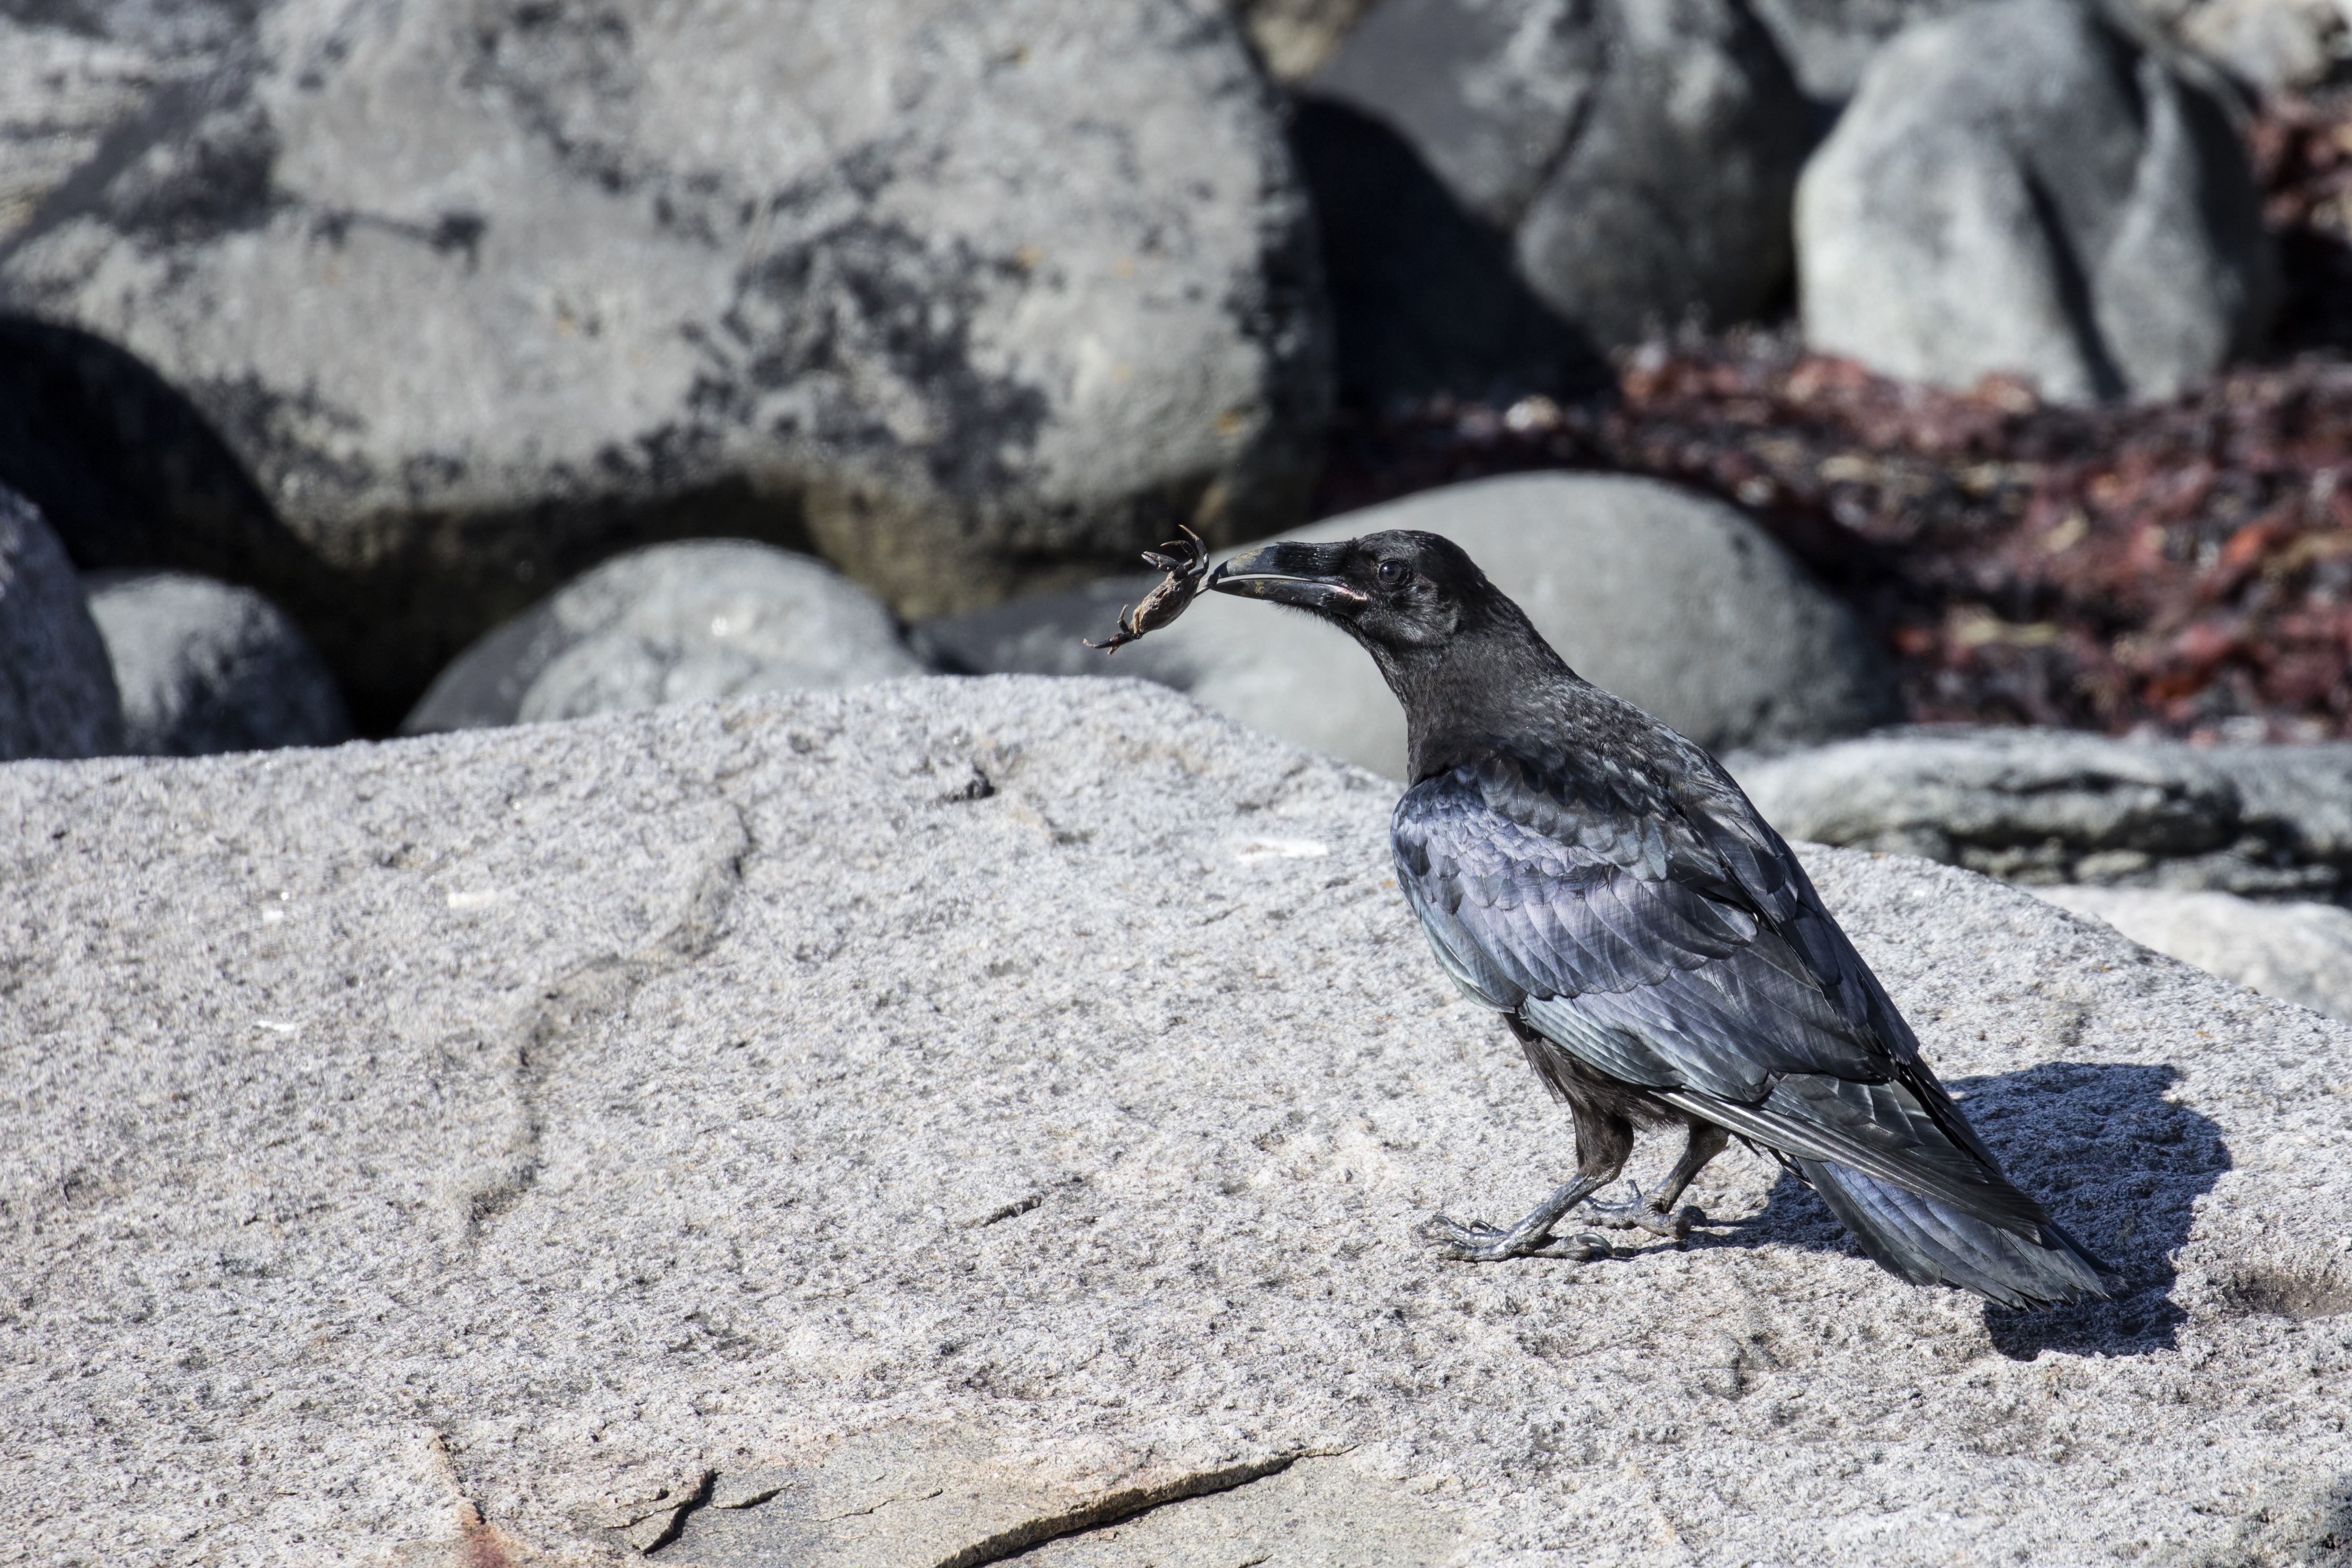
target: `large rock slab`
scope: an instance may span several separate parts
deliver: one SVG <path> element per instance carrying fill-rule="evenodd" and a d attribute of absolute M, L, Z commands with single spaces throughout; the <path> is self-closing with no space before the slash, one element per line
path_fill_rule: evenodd
<path fill-rule="evenodd" d="M 1653 480 L 1610 476 L 1546 474 L 1499 477 L 1433 491 L 1317 523 L 1285 537 L 1328 541 L 1390 528 L 1427 529 L 1459 542 L 1580 673 L 1713 748 L 1798 744 L 1864 730 L 1899 714 L 1891 673 L 1855 620 L 1755 524 L 1729 505 Z M 1066 594 L 918 627 L 917 646 L 944 666 L 978 672 L 1141 676 L 1173 685 L 1240 722 L 1398 778 L 1404 772 L 1404 729 L 1401 710 L 1368 658 L 1329 624 L 1223 595 L 1203 595 L 1177 624 L 1108 658 L 1081 641 L 1102 638 L 1154 578 L 1118 579 Z"/>
<path fill-rule="evenodd" d="M 68 558 L 39 512 L 22 497 L 0 486 L 0 762 L 25 758 L 85 758 L 119 750 L 121 743 L 121 707 L 105 647 Z"/>
<path fill-rule="evenodd" d="M 1886 734 L 1774 757 L 1735 758 L 1730 765 L 1759 809 L 1788 836 L 1926 857 L 2032 885 L 2077 883 L 2274 897 L 2341 898 L 2352 891 L 2352 744 L 2200 747 L 2035 729 L 1925 729 Z"/>
<path fill-rule="evenodd" d="M 2016 376 L 2054 401 L 2168 397 L 2200 381 L 2261 339 L 2274 295 L 2272 264 L 2247 157 L 2222 105 L 2085 5 L 2068 0 L 1998 0 L 1911 26 L 1875 54 L 1859 92 L 1804 172 L 1796 204 L 1800 304 L 1808 346 L 1893 376 L 1967 389 L 1991 374 Z"/>
<path fill-rule="evenodd" d="M 2126 1276 L 2116 1304 L 2024 1317 L 1879 1273 L 1766 1161 L 1727 1155 L 1696 1195 L 1717 1221 L 1687 1249 L 1646 1245 L 1591 1264 L 1447 1265 L 1411 1235 L 1429 1210 L 1516 1213 L 1569 1166 L 1570 1136 L 1504 1031 L 1447 988 L 1391 887 L 1383 833 L 1394 787 L 1240 729 L 1148 685 L 919 681 L 319 752 L 0 768 L 0 1486 L 20 1552 L 45 1563 L 982 1563 L 1062 1535 L 1054 1561 L 1248 1561 L 1276 1529 L 1325 1545 L 1297 1563 L 1709 1562 L 2213 1561 L 2253 1540 L 2285 1562 L 2319 1550 L 2351 1463 L 2339 1393 L 2352 1369 L 2347 1030 L 2169 963 L 2009 888 L 1915 860 L 1808 851 L 1821 886 L 2010 1167 Z"/>
<path fill-rule="evenodd" d="M 1602 348 L 1625 343 L 1691 318 L 1721 325 L 1759 310 L 1786 278 L 1790 253 L 1789 197 L 1811 138 L 1811 112 L 1766 33 L 1738 0 L 1604 0 L 1577 6 L 1518 0 L 1384 0 L 1354 28 L 1307 85 L 1317 97 L 1349 106 L 1394 129 L 1469 213 L 1510 237 L 1520 277 L 1561 318 Z M 1416 246 L 1410 209 L 1397 213 L 1396 245 Z"/>
<path fill-rule="evenodd" d="M 441 674 L 402 727 L 410 735 L 572 717 L 767 690 L 845 686 L 923 673 L 887 612 L 865 591 L 809 558 L 743 541 L 713 540 L 655 546 L 617 558 L 576 580 L 524 615 L 486 635 Z"/>
<path fill-rule="evenodd" d="M 447 656 L 559 582 L 627 545 L 686 534 L 730 534 L 814 547 L 909 612 L 937 612 L 1097 573 L 1185 523 L 1234 541 L 1291 521 L 1310 476 L 1329 377 L 1310 218 L 1268 88 L 1227 16 L 1176 0 L 1017 0 L 1011 4 L 620 0 L 593 12 L 497 0 L 280 0 L 204 80 L 128 118 L 0 248 L 0 303 L 47 328 L 9 350 L 64 364 L 86 419 L 48 413 L 103 470 L 161 436 L 118 405 L 150 368 L 226 441 L 226 455 L 194 439 L 146 501 L 167 521 L 192 473 L 228 462 L 258 482 L 235 516 L 186 521 L 234 535 L 279 520 L 324 573 L 283 570 L 303 592 L 201 561 L 78 559 L 85 568 L 170 564 L 247 581 L 299 613 L 367 712 L 395 720 Z M 46 425 L 0 451 L 0 473 L 38 465 Z M 117 365 L 72 332 L 130 353 Z"/>
<path fill-rule="evenodd" d="M 351 724 L 339 688 L 307 638 L 278 608 L 252 591 L 182 572 L 94 573 L 83 580 L 89 609 L 102 638 L 123 708 L 122 750 L 134 754 L 189 756 L 284 747 L 334 745 L 351 737 Z"/>

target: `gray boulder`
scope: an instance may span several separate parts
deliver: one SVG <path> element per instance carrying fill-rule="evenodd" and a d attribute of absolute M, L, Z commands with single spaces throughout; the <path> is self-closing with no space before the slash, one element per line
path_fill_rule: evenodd
<path fill-rule="evenodd" d="M 86 758 L 116 752 L 121 746 L 121 708 L 104 643 L 88 609 L 73 568 L 37 509 L 18 494 L 0 486 L 0 762 L 29 758 Z"/>
<path fill-rule="evenodd" d="M 327 579 L 301 601 L 269 590 L 318 636 L 364 706 L 408 703 L 453 653 L 558 581 L 625 547 L 693 531 L 814 547 L 908 612 L 937 612 L 1097 573 L 1186 523 L 1229 540 L 1266 532 L 1297 515 L 1328 396 L 1328 352 L 1307 198 L 1292 172 L 1272 93 L 1227 16 L 1176 0 L 805 0 L 621 1 L 591 12 L 505 0 L 278 0 L 201 88 L 122 123 L 0 251 L 0 306 L 119 345 L 193 402 Z M 110 382 L 84 392 L 124 447 L 139 445 Z M 152 502 L 168 517 L 179 489 L 159 482 Z"/>
<path fill-rule="evenodd" d="M 1399 131 L 1465 211 L 1507 236 L 1527 287 L 1597 346 L 1616 346 L 1691 318 L 1719 324 L 1741 319 L 1764 306 L 1787 276 L 1790 193 L 1811 137 L 1810 110 L 1767 35 L 1738 0 L 1602 0 L 1573 6 L 1527 0 L 1384 0 L 1349 36 L 1308 85 L 1316 97 L 1351 107 Z M 1410 244 L 1409 212 L 1399 213 L 1399 244 Z"/>
<path fill-rule="evenodd" d="M 1842 106 L 1853 97 L 1878 47 L 1911 23 L 1953 14 L 1982 0 L 1748 0 L 1751 9 L 1770 34 L 1806 96 L 1827 106 Z"/>
<path fill-rule="evenodd" d="M 2226 893 L 2065 885 L 2036 889 L 2040 896 L 2073 913 L 2102 920 L 2136 943 L 2259 992 L 2289 1000 L 2339 1019 L 2352 1021 L 2352 910 L 2331 904 L 2294 902 L 2262 904 Z"/>
<path fill-rule="evenodd" d="M 1736 507 L 1652 480 L 1595 475 L 1541 474 L 1495 478 L 1445 488 L 1326 520 L 1284 537 L 1328 541 L 1390 528 L 1427 529 L 1459 542 L 1580 673 L 1713 748 L 1796 744 L 1867 729 L 1899 714 L 1890 670 L 1851 614 Z M 917 646 L 941 666 L 967 671 L 1139 676 L 1162 682 L 1247 725 L 1398 778 L 1404 768 L 1403 716 L 1370 660 L 1339 631 L 1307 617 L 1217 594 L 1202 596 L 1176 624 L 1108 657 L 1081 645 L 1082 636 L 1100 640 L 1155 579 L 1147 575 L 918 628 Z"/>
<path fill-rule="evenodd" d="M 2324 86 L 2347 53 L 2349 16 L 2334 0 L 2135 0 L 2132 10 L 2148 26 L 2189 56 L 2218 68 L 2226 78 L 2252 95 L 2305 91 Z"/>
<path fill-rule="evenodd" d="M 871 595 L 813 559 L 761 545 L 739 541 L 699 541 L 652 547 L 620 557 L 588 573 L 514 622 L 488 634 L 445 670 L 402 727 L 416 734 L 581 716 L 768 690 L 840 687 L 922 673 L 923 667 L 904 647 L 891 616 Z"/>
<path fill-rule="evenodd" d="M 2326 77 L 2344 49 L 2347 15 L 2334 0 L 2081 0 L 2141 42 L 2163 50 L 2174 63 L 2203 79 L 2216 68 L 2244 87 L 2263 92 L 2310 89 Z M 1983 0 L 1749 0 L 1808 95 L 1827 107 L 1840 107 L 1853 97 L 1877 48 L 1910 23 L 1954 15 Z"/>
<path fill-rule="evenodd" d="M 1389 880 L 1389 787 L 1130 683 L 917 681 L 333 750 L 0 768 L 0 970 L 9 989 L 0 1033 L 0 1480 L 17 1553 L 37 1563 L 856 1564 L 1087 1563 L 1369 1564 L 2145 1563 L 2322 1562 L 2352 1458 L 2338 1426 L 2352 1366 L 2352 1140 L 2343 1113 L 2352 1030 L 2172 964 L 2010 888 L 1922 862 L 1809 850 L 1811 872 L 1997 1153 L 2124 1277 L 2113 1304 L 2021 1315 L 1883 1275 L 1772 1163 L 1733 1150 L 1692 1195 L 1712 1218 L 1685 1249 L 1645 1241 L 1590 1263 L 1445 1264 L 1412 1235 L 1430 1212 L 1516 1214 L 1573 1164 L 1572 1137 L 1505 1031 L 1447 985 Z M 1662 1136 L 1636 1153 L 1645 1177 L 1673 1157 Z"/>
<path fill-rule="evenodd" d="M 280 747 L 330 746 L 352 738 L 352 726 L 335 681 L 304 635 L 280 611 L 252 591 L 186 574 L 165 572 L 102 572 L 84 579 L 89 612 L 104 642 L 123 709 L 122 749 L 134 754 L 187 756 Z"/>
<path fill-rule="evenodd" d="M 2340 898 L 2352 892 L 2352 745 L 2198 747 L 2030 728 L 1901 731 L 1770 758 L 1734 758 L 1730 764 L 1752 799 L 1782 832 L 1793 837 L 1920 856 L 2032 885 L 2073 884 L 2231 893 L 2263 897 Z"/>
<path fill-rule="evenodd" d="M 2169 397 L 2260 341 L 2274 294 L 2271 257 L 2245 154 L 2222 105 L 2084 6 L 2066 0 L 1998 0 L 1909 28 L 1875 56 L 1859 93 L 1807 168 L 1797 196 L 1800 298 L 1807 345 L 1893 376 L 1964 389 L 1994 373 L 2021 377 L 2053 401 Z"/>

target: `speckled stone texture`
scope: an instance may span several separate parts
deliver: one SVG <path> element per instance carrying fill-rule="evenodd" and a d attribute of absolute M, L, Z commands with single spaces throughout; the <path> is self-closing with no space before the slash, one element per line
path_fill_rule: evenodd
<path fill-rule="evenodd" d="M 1809 851 L 1822 886 L 2011 1170 L 2126 1276 L 2116 1304 L 2024 1318 L 1879 1273 L 1773 1166 L 1735 1150 L 1696 1189 L 1712 1219 L 1688 1248 L 1635 1246 L 1591 1263 L 1446 1264 L 1412 1235 L 1432 1209 L 1512 1218 L 1568 1169 L 1570 1136 L 1501 1028 L 1450 992 L 1388 881 L 1389 782 L 1245 731 L 1145 684 L 928 679 L 319 752 L 0 768 L 0 1494 L 13 1553 L 38 1563 L 621 1563 L 983 1564 L 1049 1541 L 1043 1562 L 1871 1563 L 2300 1561 L 2321 1550 L 2352 1474 L 2343 1391 L 2352 1378 L 2351 1031 L 2165 961 L 2009 887 L 1917 860 Z"/>
<path fill-rule="evenodd" d="M 2065 885 L 2037 889 L 2039 896 L 2072 912 L 2104 921 L 2135 942 L 2254 990 L 2290 1000 L 2337 1019 L 2352 1022 L 2352 911 L 2341 906 L 2297 901 L 2262 904 L 2225 893 Z"/>

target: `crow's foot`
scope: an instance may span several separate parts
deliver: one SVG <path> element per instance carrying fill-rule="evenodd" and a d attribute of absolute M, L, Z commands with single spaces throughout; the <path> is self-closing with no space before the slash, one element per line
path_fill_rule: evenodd
<path fill-rule="evenodd" d="M 1607 1255 L 1610 1247 L 1602 1238 L 1588 1234 L 1557 1238 L 1547 1229 L 1529 1230 L 1525 1226 L 1507 1231 L 1477 1221 L 1459 1222 L 1441 1214 L 1425 1222 L 1421 1233 L 1446 1257 L 1465 1261 L 1498 1261 L 1525 1257 L 1561 1258 L 1582 1261 Z"/>
<path fill-rule="evenodd" d="M 1633 1197 L 1622 1202 L 1606 1203 L 1587 1199 L 1581 1207 L 1592 1224 L 1607 1228 L 1622 1229 L 1638 1228 L 1667 1239 L 1680 1241 L 1685 1239 L 1692 1225 L 1705 1218 L 1701 1210 L 1688 1207 L 1668 1215 L 1656 1199 L 1644 1200 L 1637 1184 L 1628 1181 Z"/>

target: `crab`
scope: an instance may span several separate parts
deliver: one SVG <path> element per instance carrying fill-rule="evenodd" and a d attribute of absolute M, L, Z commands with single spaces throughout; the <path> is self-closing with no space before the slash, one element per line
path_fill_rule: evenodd
<path fill-rule="evenodd" d="M 1123 606 L 1116 634 L 1102 643 L 1087 640 L 1084 645 L 1108 653 L 1172 623 L 1201 591 L 1210 561 L 1208 547 L 1189 527 L 1179 525 L 1187 541 L 1171 541 L 1143 554 L 1144 562 L 1170 575 L 1132 609 Z"/>

